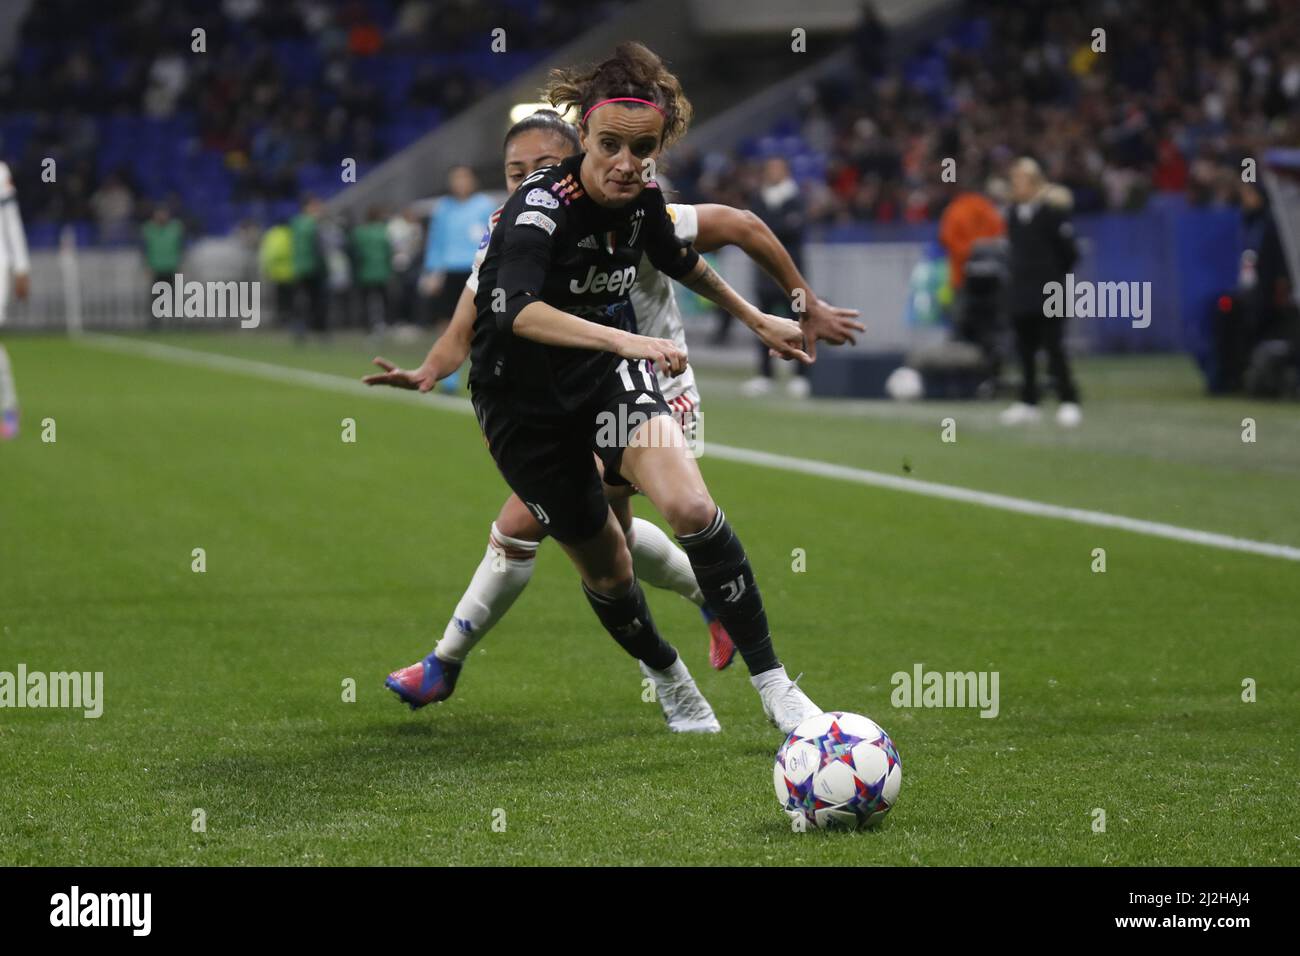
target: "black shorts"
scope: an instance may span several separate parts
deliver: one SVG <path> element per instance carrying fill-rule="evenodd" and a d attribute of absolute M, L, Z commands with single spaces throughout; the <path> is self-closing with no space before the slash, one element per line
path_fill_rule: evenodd
<path fill-rule="evenodd" d="M 552 536 L 564 543 L 576 544 L 596 536 L 607 522 L 608 505 L 592 453 L 599 457 L 604 468 L 604 481 L 616 486 L 629 484 L 619 473 L 623 452 L 635 430 L 652 416 L 673 414 L 660 393 L 651 363 L 618 360 L 591 397 L 577 412 L 550 411 L 535 401 L 504 390 L 476 388 L 471 399 L 490 452 L 508 485 Z"/>

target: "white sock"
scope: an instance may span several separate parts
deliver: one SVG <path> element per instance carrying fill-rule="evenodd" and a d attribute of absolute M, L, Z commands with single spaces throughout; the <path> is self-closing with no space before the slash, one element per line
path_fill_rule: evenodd
<path fill-rule="evenodd" d="M 690 673 L 682 659 L 679 655 L 671 666 L 662 670 L 655 670 L 642 662 L 642 667 L 651 674 L 657 676 L 665 682 L 674 683 L 683 680 L 691 679 Z"/>
<path fill-rule="evenodd" d="M 506 613 L 526 587 L 532 575 L 539 543 L 501 535 L 494 521 L 485 554 L 435 649 L 437 656 L 446 661 L 463 662 L 473 648 Z"/>
<path fill-rule="evenodd" d="M 750 677 L 751 683 L 756 689 L 761 691 L 774 682 L 789 683 L 788 675 L 783 665 Z"/>
<path fill-rule="evenodd" d="M 688 557 L 658 526 L 646 520 L 633 517 L 629 543 L 636 577 L 654 587 L 673 591 L 700 607 L 704 605 L 704 598 L 696 580 Z"/>
<path fill-rule="evenodd" d="M 16 410 L 18 406 L 16 391 L 9 356 L 3 345 L 0 345 L 0 411 L 9 411 Z"/>

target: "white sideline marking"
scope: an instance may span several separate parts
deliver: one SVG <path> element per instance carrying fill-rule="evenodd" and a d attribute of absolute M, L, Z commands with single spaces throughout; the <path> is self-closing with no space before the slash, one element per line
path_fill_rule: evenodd
<path fill-rule="evenodd" d="M 1176 541 L 1300 562 L 1300 548 L 1237 537 L 1095 511 L 1068 507 L 818 461 L 801 459 L 758 450 L 708 443 L 705 454 L 720 459 L 954 501 L 1018 513 L 1119 530 Z M 102 348 L 266 379 L 385 400 L 414 402 L 472 415 L 472 407 L 467 399 L 384 387 L 373 387 L 346 377 L 224 355 L 103 334 L 84 334 L 75 340 Z"/>
<path fill-rule="evenodd" d="M 467 400 L 436 393 L 420 393 L 410 390 L 366 385 L 357 379 L 227 355 L 98 333 L 85 333 L 73 339 L 94 346 L 145 357 L 182 362 L 191 365 L 255 377 L 275 382 L 286 382 L 330 391 L 365 395 L 376 398 L 436 405 L 449 410 L 473 414 L 472 406 Z M 371 367 L 376 374 L 383 371 L 376 366 Z"/>

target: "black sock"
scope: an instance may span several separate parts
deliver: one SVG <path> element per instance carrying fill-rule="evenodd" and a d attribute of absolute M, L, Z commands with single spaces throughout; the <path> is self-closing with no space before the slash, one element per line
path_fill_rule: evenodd
<path fill-rule="evenodd" d="M 589 602 L 602 624 L 619 645 L 631 655 L 655 670 L 665 670 L 675 662 L 678 656 L 676 650 L 664 640 L 657 630 L 647 605 L 640 585 L 634 580 L 630 589 L 623 596 L 612 596 L 594 592 L 583 583 L 583 590 Z"/>
<path fill-rule="evenodd" d="M 731 635 L 752 676 L 780 666 L 772 645 L 763 602 L 743 546 L 730 527 L 720 507 L 711 523 L 699 532 L 676 537 L 689 559 L 708 606 Z"/>

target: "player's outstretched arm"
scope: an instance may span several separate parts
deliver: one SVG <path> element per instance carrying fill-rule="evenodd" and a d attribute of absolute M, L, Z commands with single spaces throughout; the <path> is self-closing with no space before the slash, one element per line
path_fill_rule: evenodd
<path fill-rule="evenodd" d="M 363 382 L 368 385 L 386 385 L 425 392 L 432 390 L 437 383 L 459 369 L 469 355 L 476 312 L 473 293 L 467 284 L 462 291 L 449 326 L 433 345 L 421 366 L 413 370 L 403 370 L 382 357 L 376 357 L 373 363 L 386 371 L 363 377 Z"/>
<path fill-rule="evenodd" d="M 751 211 L 718 204 L 699 204 L 695 206 L 698 222 L 698 234 L 693 244 L 699 252 L 708 252 L 729 244 L 739 247 L 771 277 L 794 302 L 803 301 L 801 319 L 808 355 L 815 360 L 817 340 L 836 345 L 856 343 L 855 333 L 865 331 L 865 326 L 857 320 L 859 310 L 836 307 L 819 298 L 798 268 L 787 250 L 765 222 Z"/>
<path fill-rule="evenodd" d="M 735 292 L 701 257 L 691 271 L 680 280 L 682 284 L 708 299 L 746 324 L 771 351 L 774 356 L 786 359 L 795 359 L 810 365 L 813 359 L 803 350 L 804 333 L 797 322 L 764 313 Z"/>
<path fill-rule="evenodd" d="M 629 359 L 650 359 L 661 372 L 675 376 L 684 371 L 687 361 L 685 353 L 670 340 L 647 337 L 591 322 L 537 300 L 523 307 L 514 319 L 512 332 L 521 337 L 549 345 L 611 352 Z"/>

